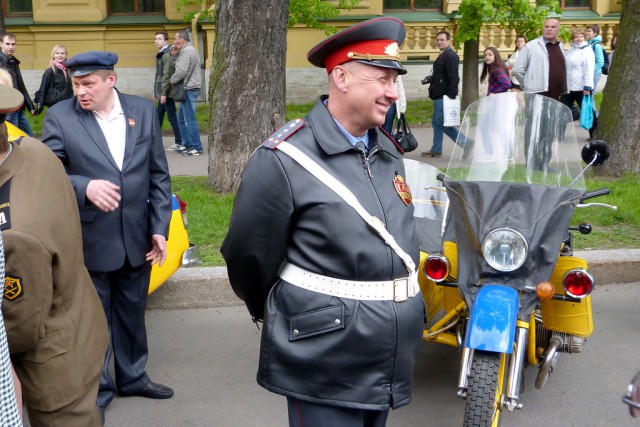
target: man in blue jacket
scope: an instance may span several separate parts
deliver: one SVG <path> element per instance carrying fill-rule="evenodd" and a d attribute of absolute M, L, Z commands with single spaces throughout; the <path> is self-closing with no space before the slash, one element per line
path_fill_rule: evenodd
<path fill-rule="evenodd" d="M 43 141 L 63 163 L 75 192 L 82 226 L 84 261 L 104 308 L 111 335 L 111 343 L 105 359 L 98 398 L 98 407 L 105 408 L 117 394 L 124 396 L 139 396 L 156 399 L 171 398 L 174 392 L 168 387 L 152 382 L 145 370 L 148 353 L 144 314 L 146 307 L 151 264 L 162 264 L 166 257 L 166 241 L 171 215 L 170 176 L 156 112 L 152 101 L 136 96 L 123 94 L 115 89 L 117 76 L 114 70 L 118 55 L 110 52 L 95 51 L 79 54 L 65 62 L 72 77 L 76 96 L 58 103 L 46 112 L 42 135 Z M 114 353 L 115 384 L 110 375 L 108 369 L 111 349 Z"/>

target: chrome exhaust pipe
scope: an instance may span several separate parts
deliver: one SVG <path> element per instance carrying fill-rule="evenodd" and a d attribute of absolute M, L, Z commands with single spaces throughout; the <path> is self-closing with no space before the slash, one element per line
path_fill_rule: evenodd
<path fill-rule="evenodd" d="M 550 375 L 553 371 L 557 363 L 558 350 L 563 344 L 562 338 L 556 335 L 553 335 L 550 340 L 550 344 L 545 353 L 539 369 L 539 372 L 536 378 L 535 385 L 536 389 L 541 389 L 545 384 Z"/>

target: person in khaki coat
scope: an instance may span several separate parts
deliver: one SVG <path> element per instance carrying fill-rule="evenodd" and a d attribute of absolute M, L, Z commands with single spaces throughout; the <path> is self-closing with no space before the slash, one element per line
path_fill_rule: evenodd
<path fill-rule="evenodd" d="M 31 426 L 78 426 L 89 427 L 102 425 L 96 402 L 100 376 L 108 342 L 108 330 L 102 306 L 83 261 L 81 229 L 75 194 L 63 166 L 50 149 L 38 140 L 28 137 L 9 144 L 5 123 L 0 123 L 0 223 L 6 258 L 6 273 L 2 306 L 11 356 L 21 384 Z M 4 114 L 22 105 L 22 96 L 15 89 L 0 85 L 0 122 L 4 122 Z"/>

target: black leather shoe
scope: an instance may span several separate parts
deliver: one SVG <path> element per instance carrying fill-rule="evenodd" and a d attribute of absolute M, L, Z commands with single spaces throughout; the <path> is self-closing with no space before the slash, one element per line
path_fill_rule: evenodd
<path fill-rule="evenodd" d="M 120 396 L 138 396 L 153 399 L 167 399 L 173 397 L 174 393 L 173 389 L 163 385 L 151 381 L 140 390 L 132 392 L 119 392 Z"/>

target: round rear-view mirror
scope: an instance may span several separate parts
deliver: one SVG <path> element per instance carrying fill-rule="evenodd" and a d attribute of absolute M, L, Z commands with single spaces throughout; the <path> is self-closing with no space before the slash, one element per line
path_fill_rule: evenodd
<path fill-rule="evenodd" d="M 592 164 L 593 166 L 597 166 L 602 164 L 609 158 L 610 154 L 610 149 L 606 142 L 599 140 L 595 140 L 587 143 L 583 148 L 581 154 L 582 160 L 587 164 Z"/>

